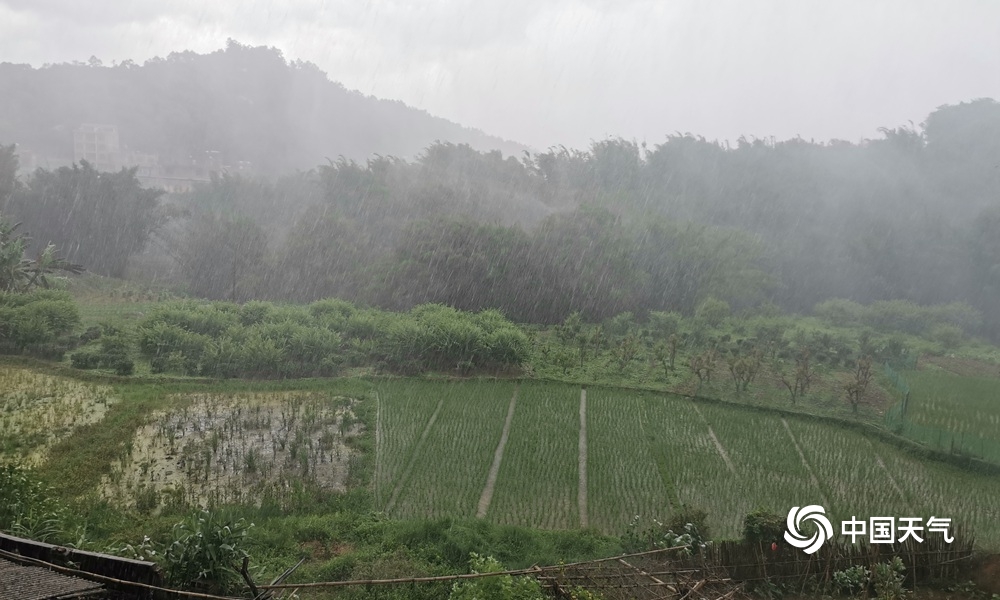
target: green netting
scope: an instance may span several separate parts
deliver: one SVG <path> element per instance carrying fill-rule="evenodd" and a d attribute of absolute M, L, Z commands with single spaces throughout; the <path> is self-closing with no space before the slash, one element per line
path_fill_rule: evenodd
<path fill-rule="evenodd" d="M 1000 442 L 972 434 L 955 433 L 943 429 L 919 425 L 906 420 L 897 420 L 892 423 L 887 423 L 893 431 L 905 437 L 926 445 L 932 448 L 950 453 L 976 457 L 986 461 L 1000 464 Z"/>
<path fill-rule="evenodd" d="M 899 373 L 890 366 L 888 362 L 884 366 L 886 376 L 887 376 L 894 386 L 904 399 L 910 394 L 910 388 L 906 382 Z"/>
<path fill-rule="evenodd" d="M 907 419 L 907 410 L 910 398 L 910 387 L 903 377 L 887 363 L 884 366 L 886 376 L 900 395 L 900 401 L 887 411 L 885 417 L 885 426 L 893 432 L 941 451 L 970 456 L 1000 464 L 1000 441 L 972 434 L 958 433 L 939 428 L 916 424 Z"/>

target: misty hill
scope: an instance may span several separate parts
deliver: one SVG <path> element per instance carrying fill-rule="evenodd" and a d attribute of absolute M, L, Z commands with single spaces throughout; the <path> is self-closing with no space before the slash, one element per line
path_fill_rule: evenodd
<path fill-rule="evenodd" d="M 158 155 L 165 161 L 177 161 L 215 150 L 228 165 L 247 160 L 257 172 L 274 174 L 300 168 L 307 169 L 340 155 L 361 161 L 375 154 L 412 157 L 436 140 L 469 145 L 478 150 L 498 150 L 520 154 L 525 147 L 439 118 L 396 101 L 382 100 L 346 89 L 311 63 L 286 61 L 278 49 L 245 46 L 231 40 L 225 49 L 206 54 L 179 52 L 138 65 L 129 61 L 109 68 L 97 62 L 51 65 L 36 69 L 26 65 L 0 63 L 0 141 L 18 143 L 22 149 L 65 162 L 73 158 L 73 131 L 82 123 L 116 124 L 123 149 Z"/>

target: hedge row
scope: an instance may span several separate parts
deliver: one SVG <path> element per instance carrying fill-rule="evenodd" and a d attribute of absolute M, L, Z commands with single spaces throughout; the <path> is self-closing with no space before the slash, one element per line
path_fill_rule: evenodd
<path fill-rule="evenodd" d="M 441 370 L 467 372 L 519 367 L 528 357 L 530 343 L 523 331 L 494 309 L 473 314 L 434 304 L 420 305 L 405 314 L 360 308 L 340 300 L 322 300 L 307 306 L 288 306 L 255 301 L 243 305 L 221 302 L 175 302 L 158 308 L 138 325 L 136 340 L 140 354 L 149 359 L 153 372 L 224 377 L 276 378 L 336 375 L 344 366 L 374 366 L 380 370 L 401 373 Z"/>

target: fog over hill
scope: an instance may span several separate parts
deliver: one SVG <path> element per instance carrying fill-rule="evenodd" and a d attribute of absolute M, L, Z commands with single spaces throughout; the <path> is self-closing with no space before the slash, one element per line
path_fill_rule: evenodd
<path fill-rule="evenodd" d="M 480 151 L 499 150 L 505 154 L 520 154 L 527 147 L 445 120 L 396 101 L 380 99 L 349 90 L 312 63 L 286 60 L 278 49 L 246 46 L 230 39 L 225 49 L 205 54 L 187 51 L 149 60 L 141 65 L 128 61 L 108 67 L 95 58 L 88 63 L 58 64 L 36 68 L 22 64 L 0 63 L 0 141 L 17 143 L 23 151 L 42 157 L 42 165 L 66 164 L 74 158 L 73 133 L 83 123 L 116 125 L 122 149 L 158 156 L 160 161 L 173 162 L 215 152 L 224 164 L 249 163 L 254 172 L 273 174 L 312 167 L 339 156 L 362 161 L 376 154 L 412 158 L 436 140 L 469 145 Z"/>

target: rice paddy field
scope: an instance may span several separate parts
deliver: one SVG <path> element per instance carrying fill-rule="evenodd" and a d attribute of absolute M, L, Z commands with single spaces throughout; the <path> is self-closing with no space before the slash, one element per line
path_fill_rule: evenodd
<path fill-rule="evenodd" d="M 902 434 L 922 443 L 945 450 L 961 450 L 995 463 L 1000 463 L 1000 378 L 983 376 L 961 376 L 938 369 L 907 372 L 904 376 L 911 390 L 911 396 L 901 430 Z"/>
<path fill-rule="evenodd" d="M 52 445 L 68 436 L 77 428 L 100 421 L 111 406 L 119 400 L 110 387 L 80 382 L 70 378 L 41 373 L 22 368 L 0 365 L 0 459 L 18 459 L 30 465 L 37 465 L 43 462 Z"/>
<path fill-rule="evenodd" d="M 784 515 L 793 505 L 824 504 L 832 520 L 878 516 L 951 518 L 954 525 L 972 532 L 983 545 L 1000 546 L 1000 479 L 920 459 L 852 429 L 718 404 L 704 404 L 671 395 L 595 388 L 587 391 L 584 402 L 579 386 L 533 382 L 521 384 L 489 504 L 482 516 L 490 521 L 557 529 L 590 526 L 609 534 L 621 533 L 634 516 L 664 520 L 685 503 L 706 509 L 714 537 L 739 537 L 743 515 L 762 507 Z M 503 437 L 505 415 L 512 393 L 510 384 L 425 383 L 407 382 L 380 386 L 381 441 L 376 445 L 383 489 L 394 479 L 392 472 L 409 467 L 390 503 L 383 498 L 383 509 L 393 517 L 473 516 L 477 505 Z M 585 408 L 585 458 L 581 460 L 581 403 Z M 390 423 L 406 422 L 398 439 Z M 455 401 L 468 406 L 448 409 Z"/>
<path fill-rule="evenodd" d="M 697 402 L 675 395 L 534 381 L 474 380 L 459 382 L 356 379 L 282 383 L 272 391 L 213 391 L 216 384 L 202 384 L 197 392 L 164 391 L 121 437 L 115 459 L 104 458 L 103 478 L 93 483 L 104 497 L 122 506 L 186 504 L 254 503 L 269 494 L 277 498 L 299 484 L 339 491 L 352 484 L 368 489 L 374 510 L 399 519 L 454 517 L 556 530 L 589 527 L 610 535 L 621 534 L 634 517 L 665 520 L 686 504 L 706 510 L 712 538 L 739 538 L 743 516 L 760 507 L 783 515 L 793 506 L 823 504 L 834 522 L 854 516 L 942 517 L 972 533 L 985 548 L 1000 549 L 1000 477 L 982 475 L 917 457 L 856 430 L 821 421 L 719 403 Z M 45 468 L 45 447 L 83 442 L 80 423 L 127 422 L 115 416 L 135 409 L 127 399 L 131 384 L 97 385 L 17 367 L 0 367 L 0 436 L 4 458 L 30 459 Z M 363 478 L 348 476 L 362 452 Z M 105 455 L 83 458 L 96 463 Z M 51 460 L 69 460 L 63 452 Z"/>

